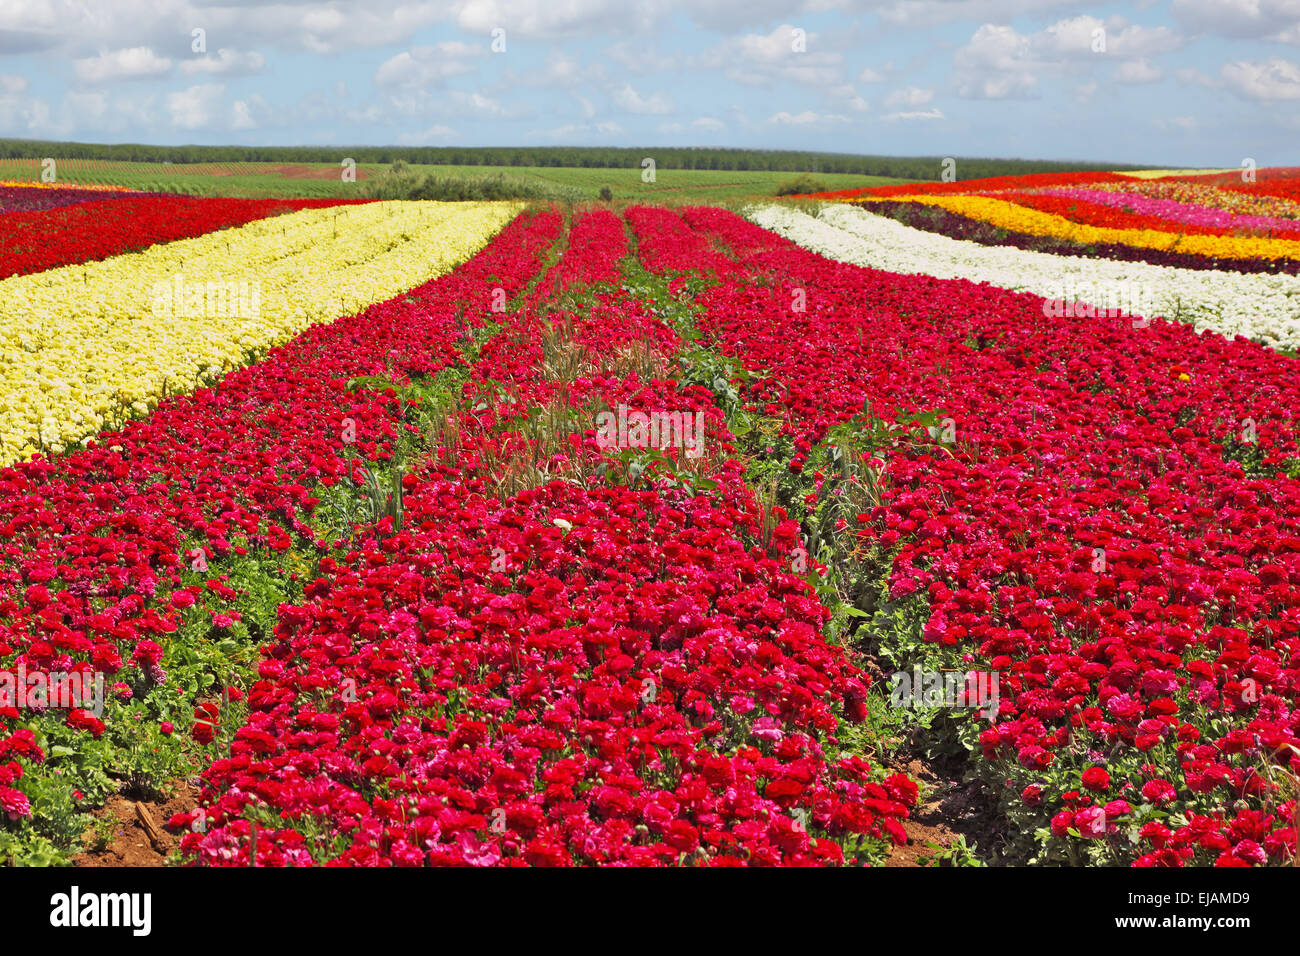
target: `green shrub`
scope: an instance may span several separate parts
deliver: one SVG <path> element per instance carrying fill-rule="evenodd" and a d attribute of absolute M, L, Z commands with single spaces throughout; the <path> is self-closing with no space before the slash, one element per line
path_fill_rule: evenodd
<path fill-rule="evenodd" d="M 500 173 L 474 176 L 463 176 L 439 174 L 422 174 L 409 168 L 395 169 L 365 184 L 364 192 L 367 197 L 384 200 L 475 201 L 514 200 L 555 200 L 580 201 L 588 196 L 578 189 Z"/>
<path fill-rule="evenodd" d="M 777 187 L 776 196 L 782 196 L 824 192 L 828 189 L 825 183 L 807 174 L 803 174 L 782 183 Z"/>

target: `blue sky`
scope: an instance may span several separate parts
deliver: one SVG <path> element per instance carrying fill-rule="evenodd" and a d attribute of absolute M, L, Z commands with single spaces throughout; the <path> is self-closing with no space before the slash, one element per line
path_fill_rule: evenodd
<path fill-rule="evenodd" d="M 1124 4 L 1037 0 L 714 0 L 706 3 L 665 0 L 493 0 L 252 3 L 193 0 L 0 0 L 0 136 L 106 142 L 296 144 L 735 146 L 903 155 L 1005 156 L 1234 167 L 1249 157 L 1261 165 L 1300 165 L 1300 0 L 1162 0 Z"/>

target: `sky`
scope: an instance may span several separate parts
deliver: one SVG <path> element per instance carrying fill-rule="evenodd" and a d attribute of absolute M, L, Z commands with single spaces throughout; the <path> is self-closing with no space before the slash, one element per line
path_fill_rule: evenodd
<path fill-rule="evenodd" d="M 1300 165 L 1300 0 L 1140 0 L 1127 4 L 1046 0 L 551 0 L 494 0 L 253 3 L 246 0 L 0 0 L 0 137 L 165 144 L 525 146 L 532 145 L 723 146 L 902 155 L 1051 158 L 1166 166 Z"/>

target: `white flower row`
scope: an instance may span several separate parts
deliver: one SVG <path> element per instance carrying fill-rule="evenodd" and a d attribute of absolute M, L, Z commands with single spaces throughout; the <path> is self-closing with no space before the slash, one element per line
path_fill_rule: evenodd
<path fill-rule="evenodd" d="M 1242 335 L 1270 346 L 1300 351 L 1300 276 L 1183 269 L 1138 262 L 1056 255 L 958 240 L 914 228 L 855 206 L 825 203 L 816 217 L 783 205 L 769 204 L 749 207 L 744 214 L 758 225 L 774 231 L 812 251 L 837 260 L 891 272 L 964 279 L 1035 294 L 1050 300 L 1090 300 L 1099 310 L 1117 305 L 1142 317 L 1186 321 L 1226 336 Z"/>

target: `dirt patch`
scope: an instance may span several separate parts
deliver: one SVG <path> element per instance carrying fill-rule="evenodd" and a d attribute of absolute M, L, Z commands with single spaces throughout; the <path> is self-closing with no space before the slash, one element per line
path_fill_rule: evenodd
<path fill-rule="evenodd" d="M 963 783 L 957 773 L 919 759 L 914 759 L 895 768 L 923 785 L 922 801 L 903 824 L 908 837 L 907 845 L 892 847 L 884 865 L 888 867 L 925 866 L 924 859 L 950 848 L 964 837 L 967 847 L 975 847 L 975 854 L 989 866 L 1000 865 L 995 851 L 1000 822 L 978 782 Z"/>
<path fill-rule="evenodd" d="M 173 814 L 191 811 L 198 805 L 199 789 L 188 783 L 178 783 L 173 796 L 165 801 L 136 801 L 121 795 L 112 796 L 94 815 L 103 827 L 111 827 L 107 842 L 102 848 L 94 848 L 96 827 L 86 832 L 85 839 L 88 849 L 72 858 L 71 865 L 85 867 L 142 867 L 166 865 L 168 856 L 179 844 L 179 837 L 166 829 L 166 822 Z"/>
<path fill-rule="evenodd" d="M 279 175 L 292 179 L 325 180 L 339 180 L 341 173 L 341 167 L 335 166 L 282 165 L 268 167 L 265 172 L 272 175 Z M 369 178 L 369 173 L 358 167 L 355 171 L 357 181 L 361 181 Z"/>

